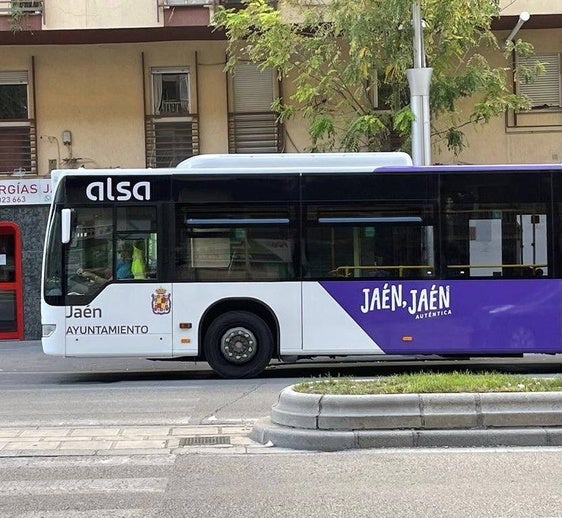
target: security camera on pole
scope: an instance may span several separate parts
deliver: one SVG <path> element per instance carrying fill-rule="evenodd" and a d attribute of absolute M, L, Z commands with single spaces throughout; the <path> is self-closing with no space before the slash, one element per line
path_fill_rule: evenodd
<path fill-rule="evenodd" d="M 427 68 L 424 49 L 423 34 L 420 2 L 414 2 L 412 6 L 412 20 L 414 31 L 414 68 L 407 70 L 407 77 L 410 89 L 411 107 L 414 117 L 412 125 L 412 156 L 414 165 L 431 165 L 430 115 L 429 98 L 430 84 L 433 68 Z"/>

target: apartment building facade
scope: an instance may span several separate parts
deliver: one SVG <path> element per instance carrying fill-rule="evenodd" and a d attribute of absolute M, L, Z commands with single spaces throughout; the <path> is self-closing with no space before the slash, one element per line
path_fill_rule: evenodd
<path fill-rule="evenodd" d="M 0 339 L 35 339 L 40 337 L 39 301 L 40 269 L 44 229 L 50 197 L 49 174 L 54 168 L 141 167 L 173 166 L 189 156 L 203 153 L 286 152 L 303 151 L 308 144 L 304 123 L 296 119 L 281 127 L 270 107 L 272 99 L 290 90 L 290 85 L 280 84 L 272 72 L 260 72 L 253 64 L 241 63 L 233 75 L 224 71 L 227 44 L 224 35 L 209 24 L 217 5 L 240 6 L 240 0 L 0 0 Z M 495 22 L 499 35 L 506 38 L 524 10 L 532 15 L 520 30 L 520 35 L 534 44 L 539 55 L 549 60 L 549 78 L 531 93 L 537 96 L 536 106 L 529 114 L 508 114 L 485 127 L 467 130 L 468 148 L 459 156 L 453 156 L 436 144 L 433 159 L 440 162 L 536 162 L 561 161 L 562 120 L 559 52 L 562 47 L 562 6 L 555 0 L 505 0 L 501 18 Z M 506 65 L 500 52 L 490 58 Z"/>
<path fill-rule="evenodd" d="M 467 163 L 529 163 L 562 162 L 562 90 L 561 67 L 562 37 L 562 3 L 556 0 L 501 0 L 501 17 L 494 22 L 493 27 L 500 43 L 505 42 L 510 35 L 514 38 L 521 38 L 534 46 L 535 56 L 526 60 L 513 54 L 510 61 L 506 61 L 501 52 L 482 51 L 493 65 L 500 67 L 513 67 L 519 60 L 531 64 L 536 61 L 543 62 L 547 71 L 533 83 L 526 84 L 511 77 L 507 86 L 509 90 L 529 95 L 533 109 L 524 113 L 507 113 L 505 117 L 499 117 L 485 125 L 465 128 L 468 147 L 456 157 L 434 141 L 433 160 L 444 163 L 462 162 Z M 520 19 L 524 21 L 518 31 L 514 33 Z"/>

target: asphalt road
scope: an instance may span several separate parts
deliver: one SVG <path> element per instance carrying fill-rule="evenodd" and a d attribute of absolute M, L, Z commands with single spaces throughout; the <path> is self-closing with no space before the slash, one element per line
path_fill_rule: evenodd
<path fill-rule="evenodd" d="M 276 448 L 258 448 L 242 455 L 231 450 L 184 449 L 184 453 L 80 456 L 69 455 L 8 457 L 0 454 L 0 516 L 9 518 L 202 517 L 299 517 L 495 517 L 562 516 L 562 448 L 522 448 L 415 450 L 365 450 L 334 453 L 295 452 Z M 479 370 L 492 368 L 536 375 L 557 375 L 559 364 L 550 358 L 455 364 L 404 361 L 390 364 L 276 366 L 256 380 L 223 380 L 216 377 L 205 364 L 157 363 L 141 360 L 68 360 L 43 356 L 38 343 L 0 343 L 0 421 L 3 427 L 96 424 L 203 424 L 249 420 L 267 415 L 281 388 L 301 379 L 325 374 L 371 376 L 407 370 L 470 368 Z"/>
<path fill-rule="evenodd" d="M 0 348 L 0 389 L 3 395 L 0 399 L 0 419 L 4 426 L 24 426 L 53 425 L 57 426 L 143 424 L 171 425 L 176 424 L 203 424 L 219 420 L 226 422 L 257 418 L 268 414 L 277 394 L 290 380 L 276 378 L 259 380 L 223 380 L 216 377 L 206 364 L 196 365 L 179 362 L 156 362 L 140 359 L 64 359 L 44 355 L 38 342 L 2 344 Z"/>
<path fill-rule="evenodd" d="M 89 457 L 25 458 L 0 459 L 0 516 L 26 518 L 190 517 L 237 518 L 243 516 L 251 518 L 408 517 L 562 517 L 562 451 L 518 450 L 377 451 L 312 454 L 278 453 L 274 455 L 172 455 Z"/>
<path fill-rule="evenodd" d="M 226 422 L 249 421 L 267 416 L 281 389 L 301 380 L 326 375 L 368 377 L 415 370 L 492 369 L 546 376 L 557 375 L 561 368 L 556 358 L 541 356 L 523 361 L 507 359 L 454 363 L 447 361 L 419 361 L 405 360 L 389 362 L 276 365 L 267 370 L 260 378 L 248 380 L 223 380 L 213 373 L 205 363 L 157 362 L 141 359 L 68 359 L 43 355 L 39 342 L 0 342 L 0 420 L 6 426 L 121 424 L 207 424 L 211 422 Z"/>

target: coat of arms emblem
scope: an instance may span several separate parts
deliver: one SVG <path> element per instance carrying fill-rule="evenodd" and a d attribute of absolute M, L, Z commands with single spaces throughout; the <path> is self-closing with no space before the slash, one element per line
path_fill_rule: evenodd
<path fill-rule="evenodd" d="M 171 294 L 167 293 L 167 290 L 161 287 L 160 286 L 152 295 L 152 310 L 154 314 L 166 314 L 170 313 L 171 307 Z"/>

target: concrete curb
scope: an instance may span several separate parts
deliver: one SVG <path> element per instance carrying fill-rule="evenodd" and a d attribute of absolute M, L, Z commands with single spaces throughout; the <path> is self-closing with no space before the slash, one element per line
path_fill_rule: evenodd
<path fill-rule="evenodd" d="M 258 442 L 286 448 L 327 451 L 360 448 L 514 446 L 562 446 L 562 392 L 409 394 L 353 396 L 320 395 L 295 392 L 291 385 L 280 393 L 278 403 L 273 406 L 270 419 L 258 421 L 254 426 L 250 437 Z"/>

